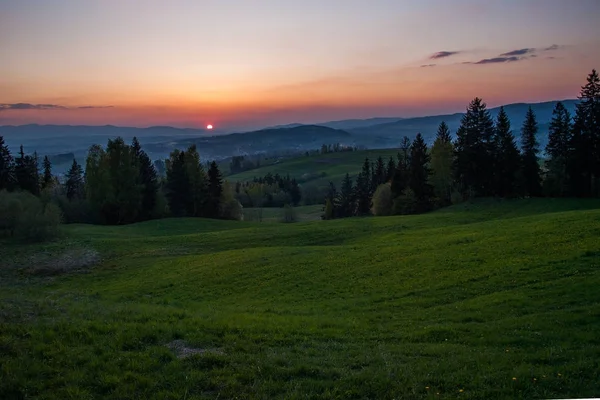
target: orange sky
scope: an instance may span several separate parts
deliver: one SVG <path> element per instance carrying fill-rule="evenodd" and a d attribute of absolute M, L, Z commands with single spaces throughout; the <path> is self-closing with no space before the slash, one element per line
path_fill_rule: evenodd
<path fill-rule="evenodd" d="M 337 0 L 325 3 L 314 0 L 285 5 L 274 0 L 258 0 L 251 5 L 230 0 L 196 2 L 187 0 L 169 2 L 108 0 L 94 3 L 63 0 L 42 3 L 26 0 L 12 4 L 0 3 L 0 47 L 4 55 L 0 71 L 0 124 L 46 123 L 55 124 L 171 125 L 201 127 L 209 123 L 224 129 L 256 127 L 284 123 L 381 116 L 403 117 L 462 111 L 472 97 L 481 96 L 491 106 L 515 102 L 532 102 L 576 97 L 590 69 L 600 67 L 600 44 L 595 10 L 600 12 L 600 3 L 594 0 L 574 0 L 569 3 L 552 0 L 479 2 L 474 0 L 405 2 Z M 22 107 L 16 103 L 47 104 L 55 107 Z M 443 57 L 431 58 L 440 51 L 453 52 Z"/>

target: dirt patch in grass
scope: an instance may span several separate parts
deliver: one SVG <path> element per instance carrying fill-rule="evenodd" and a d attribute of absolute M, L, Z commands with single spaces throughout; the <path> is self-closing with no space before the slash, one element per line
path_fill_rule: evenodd
<path fill-rule="evenodd" d="M 224 353 L 222 349 L 218 348 L 208 348 L 206 349 L 190 347 L 182 340 L 174 340 L 165 346 L 174 352 L 177 357 L 181 359 L 189 357 L 197 354 L 201 355 L 208 354 L 223 355 Z"/>
<path fill-rule="evenodd" d="M 45 253 L 47 252 L 36 253 L 27 257 L 22 263 L 21 269 L 25 274 L 40 276 L 51 276 L 74 272 L 83 272 L 96 265 L 101 261 L 99 253 L 93 249 L 85 248 L 66 249 L 59 253 Z"/>

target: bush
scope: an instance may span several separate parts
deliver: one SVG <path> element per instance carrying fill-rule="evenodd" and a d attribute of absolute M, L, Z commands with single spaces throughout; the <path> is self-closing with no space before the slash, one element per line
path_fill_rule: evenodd
<path fill-rule="evenodd" d="M 93 216 L 92 210 L 87 200 L 83 199 L 79 199 L 69 200 L 64 194 L 60 194 L 53 197 L 53 202 L 60 210 L 63 216 L 64 223 L 92 223 L 97 221 Z"/>
<path fill-rule="evenodd" d="M 390 215 L 392 211 L 393 201 L 392 196 L 391 187 L 390 183 L 385 183 L 378 186 L 373 196 L 372 203 L 372 211 L 374 215 L 379 216 L 385 216 Z"/>
<path fill-rule="evenodd" d="M 286 204 L 283 209 L 283 213 L 282 222 L 286 223 L 290 223 L 297 222 L 297 216 L 296 212 L 294 208 L 288 204 Z"/>
<path fill-rule="evenodd" d="M 27 192 L 9 193 L 3 190 L 0 194 L 0 233 L 9 236 L 28 242 L 37 242 L 51 239 L 57 237 L 59 233 L 59 229 L 62 218 L 60 210 L 55 204 L 49 203 L 45 204 L 38 198 Z"/>
<path fill-rule="evenodd" d="M 219 217 L 223 219 L 232 220 L 244 220 L 243 209 L 242 205 L 235 197 L 233 191 L 230 185 L 226 183 L 223 187 L 223 193 L 222 191 L 220 202 Z"/>
<path fill-rule="evenodd" d="M 406 189 L 403 195 L 397 197 L 393 202 L 393 213 L 402 215 L 411 214 L 417 213 L 420 208 L 416 197 L 414 193 L 411 189 Z"/>

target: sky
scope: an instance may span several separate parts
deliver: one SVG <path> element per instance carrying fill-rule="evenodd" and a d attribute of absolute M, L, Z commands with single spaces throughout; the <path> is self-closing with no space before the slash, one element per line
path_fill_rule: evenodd
<path fill-rule="evenodd" d="M 242 129 L 297 122 L 308 123 L 340 119 L 378 117 L 407 117 L 461 112 L 475 95 L 483 98 L 489 107 L 516 102 L 535 102 L 575 98 L 592 68 L 600 68 L 600 0 L 585 0 L 197 0 L 0 0 L 0 125 L 36 123 L 45 124 L 202 127 L 211 124 L 220 129 Z"/>

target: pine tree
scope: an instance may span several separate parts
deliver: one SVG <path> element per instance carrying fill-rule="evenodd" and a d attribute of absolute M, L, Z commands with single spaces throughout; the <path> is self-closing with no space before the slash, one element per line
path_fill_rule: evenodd
<path fill-rule="evenodd" d="M 189 207 L 187 211 L 188 215 L 198 217 L 208 216 L 207 213 L 206 205 L 209 200 L 209 196 L 208 177 L 200 161 L 200 157 L 196 145 L 191 145 L 185 153 L 184 162 L 187 179 L 187 184 L 189 188 L 190 197 L 187 203 Z"/>
<path fill-rule="evenodd" d="M 577 106 L 571 143 L 571 152 L 569 164 L 569 170 L 570 186 L 574 194 L 578 196 L 600 196 L 600 78 L 595 69 L 588 75 L 586 85 L 582 87 Z"/>
<path fill-rule="evenodd" d="M 185 151 L 180 151 L 176 149 L 171 153 L 169 158 L 166 163 L 166 183 L 165 181 L 166 196 L 168 200 L 169 208 L 174 216 L 183 216 L 188 215 L 188 210 L 194 207 L 189 205 L 192 201 L 191 196 L 191 189 L 185 163 Z"/>
<path fill-rule="evenodd" d="M 419 203 L 418 210 L 420 212 L 428 210 L 430 207 L 433 190 L 429 182 L 429 177 L 431 173 L 429 168 L 430 156 L 429 157 L 427 146 L 421 134 L 419 132 L 413 142 L 411 148 L 411 154 L 410 158 L 411 162 L 409 172 L 408 187 L 414 192 L 415 196 Z"/>
<path fill-rule="evenodd" d="M 495 184 L 496 182 L 495 194 L 502 197 L 511 197 L 517 194 L 518 184 L 518 176 L 520 169 L 521 156 L 511 129 L 510 121 L 503 107 L 501 107 L 497 117 L 496 128 L 496 153 L 495 162 L 496 176 Z"/>
<path fill-rule="evenodd" d="M 445 205 L 450 204 L 453 178 L 454 148 L 448 127 L 444 121 L 439 126 L 436 139 L 431 149 L 431 168 L 432 168 L 430 180 L 434 190 L 434 193 L 437 198 L 440 205 Z"/>
<path fill-rule="evenodd" d="M 355 211 L 355 196 L 353 184 L 352 180 L 349 174 L 347 172 L 342 182 L 341 189 L 338 195 L 338 199 L 339 207 L 338 213 L 339 217 L 349 217 L 353 215 Z"/>
<path fill-rule="evenodd" d="M 208 173 L 208 193 L 209 191 L 207 206 L 207 216 L 213 218 L 219 218 L 219 208 L 221 197 L 223 190 L 223 182 L 221 173 L 216 162 L 212 161 L 209 168 Z"/>
<path fill-rule="evenodd" d="M 15 167 L 13 158 L 4 140 L 3 136 L 0 136 L 0 190 L 11 190 L 14 186 L 15 181 L 14 170 Z"/>
<path fill-rule="evenodd" d="M 522 173 L 524 189 L 524 193 L 528 196 L 536 197 L 541 195 L 541 174 L 538 155 L 539 151 L 539 144 L 536 137 L 538 130 L 537 120 L 531 107 L 529 107 L 522 129 Z"/>
<path fill-rule="evenodd" d="M 546 162 L 547 176 L 544 183 L 547 191 L 550 195 L 566 196 L 568 192 L 568 178 L 567 174 L 568 170 L 568 163 L 570 152 L 570 145 L 572 141 L 572 126 L 570 113 L 561 102 L 558 102 L 553 111 L 553 117 L 549 127 L 548 143 L 545 149 L 548 158 Z"/>
<path fill-rule="evenodd" d="M 40 190 L 39 173 L 39 168 L 38 164 L 37 153 L 32 156 L 24 154 L 23 145 L 20 146 L 19 156 L 15 161 L 15 168 L 14 168 L 17 184 L 20 189 L 24 191 L 28 191 L 35 195 L 39 195 Z"/>
<path fill-rule="evenodd" d="M 390 182 L 392 179 L 394 175 L 396 167 L 396 164 L 393 157 L 390 157 L 390 158 L 387 165 L 386 174 L 386 182 Z"/>
<path fill-rule="evenodd" d="M 466 114 L 462 117 L 461 124 L 457 132 L 457 139 L 455 145 L 456 154 L 454 168 L 456 181 L 465 195 L 472 196 L 483 196 L 490 195 L 493 190 L 493 166 L 492 162 L 494 157 L 493 145 L 494 135 L 494 124 L 485 103 L 479 98 L 475 98 L 468 106 Z"/>
<path fill-rule="evenodd" d="M 372 196 L 370 180 L 370 164 L 366 158 L 362 171 L 358 175 L 356 181 L 355 188 L 354 192 L 356 197 L 356 215 L 364 215 L 370 213 L 371 203 L 371 198 Z"/>
<path fill-rule="evenodd" d="M 83 198 L 84 192 L 84 187 L 83 172 L 82 168 L 74 158 L 72 165 L 68 171 L 66 175 L 65 187 L 66 193 L 67 198 L 71 201 Z"/>
<path fill-rule="evenodd" d="M 139 215 L 139 220 L 146 220 L 151 219 L 156 206 L 159 187 L 157 172 L 151 160 L 145 151 L 142 150 L 138 140 L 135 136 L 133 139 L 131 148 L 135 163 L 138 169 L 138 184 L 141 185 L 141 207 Z"/>
<path fill-rule="evenodd" d="M 399 163 L 403 163 L 404 170 L 408 170 L 409 168 L 410 162 L 410 158 L 411 140 L 406 136 L 404 136 L 401 142 L 400 151 L 398 158 L 399 159 Z"/>
<path fill-rule="evenodd" d="M 380 156 L 379 156 L 375 165 L 375 184 L 374 182 L 375 187 L 379 186 L 387 181 L 387 172 L 385 164 L 382 157 Z"/>
<path fill-rule="evenodd" d="M 53 182 L 54 182 L 54 178 L 52 174 L 52 168 L 51 163 L 48 157 L 49 156 L 45 156 L 43 162 L 43 169 L 42 188 L 44 189 L 49 187 L 52 186 Z"/>

